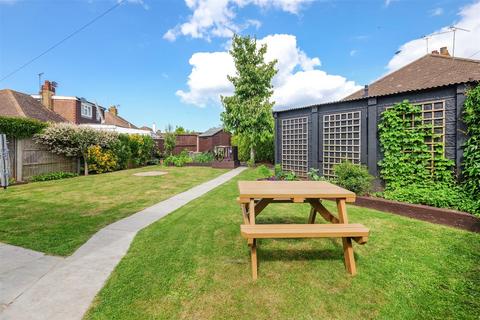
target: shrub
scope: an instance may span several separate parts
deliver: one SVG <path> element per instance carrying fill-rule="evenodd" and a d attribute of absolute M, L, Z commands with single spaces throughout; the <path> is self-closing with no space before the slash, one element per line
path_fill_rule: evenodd
<path fill-rule="evenodd" d="M 101 131 L 88 127 L 77 126 L 70 124 L 61 123 L 48 126 L 42 133 L 41 133 L 34 136 L 34 140 L 38 143 L 43 144 L 49 150 L 54 153 L 71 157 L 82 157 L 84 161 L 84 172 L 87 176 L 89 171 L 88 166 L 88 149 L 92 146 L 98 146 L 102 148 L 110 148 L 117 140 L 118 134 L 105 131 Z"/>
<path fill-rule="evenodd" d="M 264 165 L 262 165 L 257 168 L 257 173 L 264 178 L 267 178 L 272 176 L 272 173 L 270 169 Z"/>
<path fill-rule="evenodd" d="M 99 146 L 92 146 L 88 148 L 87 155 L 89 166 L 89 172 L 96 173 L 102 173 L 114 171 L 117 167 L 116 158 L 114 154 L 111 150 L 104 150 Z"/>
<path fill-rule="evenodd" d="M 480 85 L 478 85 L 473 89 L 467 91 L 467 97 L 464 104 L 464 116 L 463 118 L 467 128 L 467 133 L 469 137 L 464 146 L 463 163 L 462 161 L 463 168 L 462 172 L 465 188 L 472 196 L 480 194 Z"/>
<path fill-rule="evenodd" d="M 168 166 L 172 166 L 181 167 L 188 163 L 192 162 L 192 160 L 189 156 L 187 151 L 183 150 L 178 156 L 171 155 L 164 159 L 164 165 Z"/>
<path fill-rule="evenodd" d="M 256 148 L 255 162 L 263 162 L 274 163 L 274 143 L 273 139 L 269 139 L 263 142 L 259 142 Z M 232 145 L 237 146 L 238 150 L 238 156 L 240 161 L 247 162 L 250 160 L 250 148 L 247 140 L 240 135 L 236 135 L 232 137 Z"/>
<path fill-rule="evenodd" d="M 213 153 L 209 152 L 206 152 L 202 153 L 196 154 L 191 157 L 192 161 L 192 162 L 201 163 L 209 163 L 213 162 L 214 158 L 214 157 Z"/>
<path fill-rule="evenodd" d="M 284 174 L 284 180 L 289 181 L 295 181 L 299 180 L 295 172 L 293 171 L 291 171 Z"/>
<path fill-rule="evenodd" d="M 370 191 L 373 178 L 368 172 L 368 170 L 366 166 L 354 164 L 348 161 L 346 161 L 341 163 L 334 166 L 334 171 L 336 176 L 335 183 L 340 186 L 357 194 L 362 195 L 366 194 Z"/>
<path fill-rule="evenodd" d="M 285 176 L 285 173 L 282 168 L 281 164 L 276 164 L 274 167 L 274 174 L 276 179 L 279 180 L 283 180 Z"/>
<path fill-rule="evenodd" d="M 319 175 L 319 169 L 311 168 L 310 169 L 307 174 L 308 179 L 314 181 L 324 181 L 325 179 L 325 178 Z"/>
<path fill-rule="evenodd" d="M 154 147 L 154 143 L 153 139 L 149 136 L 135 134 L 129 136 L 129 143 L 131 154 L 131 163 L 136 166 L 144 165 L 152 158 Z"/>
<path fill-rule="evenodd" d="M 61 172 L 54 172 L 41 174 L 33 176 L 30 180 L 32 182 L 46 181 L 63 179 L 70 178 L 78 176 L 76 173 L 69 172 L 65 172 L 59 171 Z"/>
<path fill-rule="evenodd" d="M 12 117 L 4 117 L 0 116 L 0 133 L 6 134 L 7 136 L 19 139 L 27 138 L 31 137 L 40 132 L 48 126 L 48 124 L 37 120 L 28 118 Z"/>
<path fill-rule="evenodd" d="M 130 148 L 130 137 L 126 134 L 118 134 L 118 138 L 115 142 L 111 144 L 110 149 L 112 151 L 116 158 L 117 165 L 116 170 L 127 169 L 131 160 L 132 156 L 132 152 Z"/>
<path fill-rule="evenodd" d="M 417 184 L 413 184 L 399 188 L 387 190 L 382 195 L 387 199 L 401 201 L 416 204 L 428 205 L 441 208 L 449 208 L 467 212 L 474 214 L 480 215 L 480 201 L 473 198 L 459 186 L 442 183 L 428 182 L 430 183 Z"/>

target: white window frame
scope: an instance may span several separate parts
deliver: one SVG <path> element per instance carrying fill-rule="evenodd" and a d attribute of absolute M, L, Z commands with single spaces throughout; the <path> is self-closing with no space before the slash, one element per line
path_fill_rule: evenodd
<path fill-rule="evenodd" d="M 81 116 L 86 118 L 90 118 L 90 120 L 93 116 L 93 106 L 89 104 L 85 103 L 81 103 Z"/>

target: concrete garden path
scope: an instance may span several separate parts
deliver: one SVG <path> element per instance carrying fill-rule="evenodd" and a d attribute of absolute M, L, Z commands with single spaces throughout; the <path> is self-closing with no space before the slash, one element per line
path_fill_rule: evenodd
<path fill-rule="evenodd" d="M 101 229 L 72 255 L 66 258 L 47 256 L 41 253 L 8 245 L 0 244 L 0 319 L 50 319 L 81 319 L 97 293 L 103 286 L 108 277 L 118 263 L 126 253 L 136 233 L 147 226 L 236 176 L 246 168 L 237 168 L 209 181 L 199 185 Z"/>

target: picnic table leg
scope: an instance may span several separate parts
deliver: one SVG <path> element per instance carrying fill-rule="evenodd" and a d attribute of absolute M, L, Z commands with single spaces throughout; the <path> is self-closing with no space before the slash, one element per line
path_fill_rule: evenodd
<path fill-rule="evenodd" d="M 348 272 L 352 275 L 356 275 L 356 268 L 352 243 L 352 239 L 344 237 L 342 241 L 344 253 L 345 266 Z M 337 199 L 337 207 L 339 218 L 339 222 L 342 224 L 348 224 L 348 219 L 346 210 L 346 206 L 345 199 Z"/>
<path fill-rule="evenodd" d="M 313 224 L 315 223 L 316 213 L 317 213 L 315 208 L 312 207 L 310 210 L 310 213 L 308 221 L 309 224 Z"/>
<path fill-rule="evenodd" d="M 257 280 L 257 272 L 258 268 L 257 263 L 257 252 L 256 243 L 256 239 L 253 239 L 253 241 L 251 247 L 251 260 L 252 276 L 253 280 Z"/>

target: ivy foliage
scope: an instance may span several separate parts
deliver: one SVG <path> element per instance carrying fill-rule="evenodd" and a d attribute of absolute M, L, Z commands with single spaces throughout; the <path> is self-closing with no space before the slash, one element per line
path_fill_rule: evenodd
<path fill-rule="evenodd" d="M 453 161 L 446 158 L 443 153 L 443 144 L 438 144 L 435 146 L 433 158 L 429 148 L 425 141 L 432 140 L 436 137 L 431 127 L 422 124 L 422 116 L 420 107 L 412 104 L 405 100 L 388 109 L 382 113 L 382 117 L 378 125 L 379 137 L 383 159 L 378 163 L 381 169 L 380 173 L 386 184 L 387 188 L 394 189 L 407 186 L 414 184 L 421 184 L 434 181 L 448 184 L 453 183 Z"/>
<path fill-rule="evenodd" d="M 261 144 L 269 141 L 273 141 L 273 136 L 274 120 L 272 114 L 273 103 L 270 99 L 273 93 L 272 79 L 278 71 L 275 68 L 276 60 L 269 62 L 265 62 L 264 56 L 267 50 L 266 45 L 257 45 L 257 40 L 248 36 L 244 37 L 235 35 L 232 40 L 232 48 L 229 53 L 233 58 L 237 73 L 233 76 L 228 76 L 228 80 L 234 85 L 234 92 L 233 96 L 225 97 L 220 97 L 225 110 L 221 115 L 225 129 L 231 132 L 235 135 L 241 135 L 243 140 L 250 150 L 250 162 L 255 163 L 255 155 Z"/>
<path fill-rule="evenodd" d="M 0 116 L 0 133 L 5 134 L 10 137 L 21 139 L 33 137 L 35 134 L 39 133 L 48 126 L 48 123 L 42 122 L 34 119 L 17 117 L 4 117 Z"/>
<path fill-rule="evenodd" d="M 469 137 L 464 146 L 463 163 L 462 162 L 463 167 L 462 174 L 463 176 L 465 189 L 472 195 L 476 195 L 480 194 L 480 84 L 467 92 L 467 97 L 464 104 L 464 114 L 463 119 L 467 128 L 467 133 Z"/>

